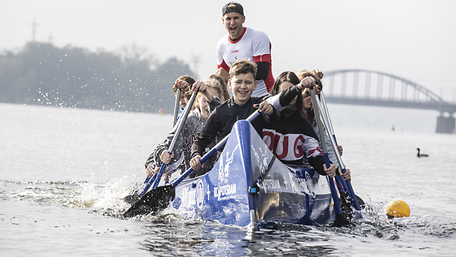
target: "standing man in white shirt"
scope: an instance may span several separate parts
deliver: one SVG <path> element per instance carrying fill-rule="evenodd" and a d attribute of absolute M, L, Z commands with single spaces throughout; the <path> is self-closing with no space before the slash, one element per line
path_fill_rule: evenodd
<path fill-rule="evenodd" d="M 228 34 L 220 39 L 217 46 L 217 70 L 216 75 L 221 76 L 227 80 L 229 79 L 229 71 L 231 66 L 236 60 L 247 59 L 257 64 L 258 71 L 256 76 L 257 86 L 252 96 L 257 97 L 261 97 L 269 94 L 274 84 L 274 79 L 272 73 L 271 43 L 267 35 L 262 31 L 242 26 L 245 21 L 244 11 L 242 5 L 236 2 L 228 2 L 222 9 L 222 22 Z"/>

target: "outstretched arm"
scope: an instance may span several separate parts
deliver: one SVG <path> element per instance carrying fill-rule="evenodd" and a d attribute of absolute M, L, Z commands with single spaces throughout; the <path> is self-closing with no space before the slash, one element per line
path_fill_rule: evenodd
<path fill-rule="evenodd" d="M 286 89 L 279 94 L 276 95 L 272 97 L 267 98 L 266 101 L 270 103 L 275 108 L 280 112 L 281 111 L 288 105 L 290 104 L 297 95 L 301 93 L 301 91 L 307 88 L 313 87 L 315 84 L 315 79 L 310 76 L 305 77 L 300 83 L 292 87 L 290 87 Z"/>

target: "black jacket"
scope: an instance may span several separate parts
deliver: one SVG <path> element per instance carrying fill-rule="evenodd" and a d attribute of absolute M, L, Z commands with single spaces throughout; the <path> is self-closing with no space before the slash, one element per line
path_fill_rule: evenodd
<path fill-rule="evenodd" d="M 214 141 L 218 142 L 230 133 L 235 122 L 239 120 L 244 120 L 258 109 L 253 107 L 254 104 L 260 104 L 265 98 L 252 97 L 243 105 L 237 105 L 232 97 L 214 110 L 211 114 L 199 136 L 195 140 L 192 147 L 192 157 L 198 155 L 202 156 L 206 147 Z M 251 123 L 259 135 L 262 137 L 262 131 L 265 123 L 276 123 L 280 118 L 280 114 L 274 107 L 271 115 L 262 114 L 252 121 Z"/>

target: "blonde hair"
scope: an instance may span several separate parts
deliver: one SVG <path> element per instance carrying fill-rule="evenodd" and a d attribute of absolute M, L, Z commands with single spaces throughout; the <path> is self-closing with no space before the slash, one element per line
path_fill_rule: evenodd
<path fill-rule="evenodd" d="M 204 93 L 200 92 L 198 92 L 196 98 L 197 99 L 201 98 L 202 96 L 206 97 L 206 95 Z"/>
<path fill-rule="evenodd" d="M 196 108 L 200 109 L 197 103 L 198 103 L 197 100 L 204 96 L 205 97 L 207 96 L 204 93 L 198 92 L 196 96 L 195 101 L 192 107 L 191 108 L 192 111 Z M 191 97 L 193 93 L 193 91 L 188 91 L 184 93 L 184 97 L 185 97 L 187 104 L 191 98 Z"/>
<path fill-rule="evenodd" d="M 305 78 L 304 74 L 306 74 L 310 71 L 308 71 L 304 69 L 300 71 L 296 73 L 296 74 L 300 81 Z"/>
<path fill-rule="evenodd" d="M 219 95 L 220 100 L 223 102 L 226 100 L 227 100 L 231 97 L 230 96 L 228 92 L 226 83 L 224 79 L 220 76 L 218 76 L 214 74 L 213 74 L 209 76 L 209 77 L 205 82 L 205 83 L 208 88 L 212 88 L 216 90 Z"/>
<path fill-rule="evenodd" d="M 213 96 L 217 97 L 221 99 L 220 100 L 223 102 L 224 101 L 221 88 L 215 83 L 218 83 L 213 81 L 213 80 L 208 80 L 204 81 L 204 82 L 209 90 L 209 88 L 210 88 L 214 89 L 217 93 L 218 94 Z"/>

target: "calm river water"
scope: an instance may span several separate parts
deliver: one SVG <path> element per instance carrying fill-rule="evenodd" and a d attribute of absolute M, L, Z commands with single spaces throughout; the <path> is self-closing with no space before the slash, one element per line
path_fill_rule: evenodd
<path fill-rule="evenodd" d="M 279 225 L 253 233 L 243 228 L 232 226 L 223 226 L 206 220 L 187 220 L 172 212 L 161 216 L 126 220 L 118 217 L 130 206 L 120 199 L 142 183 L 144 177 L 144 163 L 150 153 L 171 129 L 172 117 L 162 115 L 0 104 L 0 256 L 253 256 L 456 256 L 456 196 L 454 182 L 456 175 L 456 136 L 408 130 L 338 126 L 341 122 L 336 117 L 340 106 L 330 106 L 339 143 L 344 146 L 344 160 L 353 173 L 352 183 L 356 192 L 369 206 L 363 213 L 364 219 L 358 221 L 351 227 L 341 228 Z M 394 198 L 404 199 L 411 207 L 411 217 L 389 220 L 384 215 L 384 207 Z M 431 156 L 428 158 L 416 158 L 416 147 Z"/>

